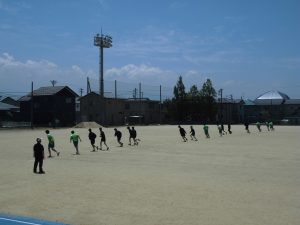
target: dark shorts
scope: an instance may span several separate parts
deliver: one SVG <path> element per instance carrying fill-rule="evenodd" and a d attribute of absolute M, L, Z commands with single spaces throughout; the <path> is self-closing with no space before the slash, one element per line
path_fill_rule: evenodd
<path fill-rule="evenodd" d="M 95 143 L 95 139 L 91 139 L 90 141 L 91 145 L 94 145 Z"/>
<path fill-rule="evenodd" d="M 53 149 L 55 146 L 55 144 L 53 143 L 48 143 L 48 148 L 49 148 Z"/>
<path fill-rule="evenodd" d="M 74 146 L 77 147 L 78 145 L 78 141 L 73 141 Z"/>
<path fill-rule="evenodd" d="M 120 141 L 121 139 L 121 137 L 117 137 L 117 141 Z"/>
<path fill-rule="evenodd" d="M 106 138 L 101 138 L 101 142 L 106 142 Z"/>

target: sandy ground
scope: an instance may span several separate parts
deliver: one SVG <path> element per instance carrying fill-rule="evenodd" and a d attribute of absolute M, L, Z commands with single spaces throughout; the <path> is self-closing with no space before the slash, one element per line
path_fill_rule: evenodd
<path fill-rule="evenodd" d="M 36 137 L 44 137 L 43 144 L 47 146 L 46 136 L 43 129 L 29 130 L 0 130 L 0 212 L 26 216 L 78 225 L 181 225 L 296 225 L 300 223 L 300 127 L 277 127 L 274 132 L 263 131 L 259 134 L 254 126 L 250 126 L 251 134 L 247 134 L 241 126 L 232 126 L 233 134 L 219 138 L 216 126 L 210 126 L 211 139 L 205 139 L 202 130 L 202 126 L 195 126 L 198 142 L 189 141 L 185 144 L 181 140 L 176 126 L 148 126 L 136 128 L 141 141 L 139 146 L 128 146 L 128 131 L 123 127 L 119 128 L 123 134 L 124 148 L 119 148 L 113 133 L 113 128 L 104 129 L 110 147 L 109 151 L 90 152 L 91 148 L 87 137 L 88 129 L 76 129 L 83 139 L 80 145 L 80 156 L 72 155 L 75 151 L 73 145 L 68 142 L 71 129 L 57 129 L 51 131 L 56 140 L 56 146 L 61 152 L 61 156 L 44 160 L 45 175 L 33 174 L 32 146 Z M 187 131 L 189 126 L 183 126 Z"/>

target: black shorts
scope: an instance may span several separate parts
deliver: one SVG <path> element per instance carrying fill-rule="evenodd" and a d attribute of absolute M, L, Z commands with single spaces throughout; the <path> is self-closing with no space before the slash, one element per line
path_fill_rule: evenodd
<path fill-rule="evenodd" d="M 106 138 L 101 138 L 101 142 L 106 142 Z"/>
<path fill-rule="evenodd" d="M 48 143 L 48 148 L 53 149 L 55 145 L 54 142 L 52 143 Z"/>
<path fill-rule="evenodd" d="M 91 145 L 94 145 L 95 143 L 95 139 L 91 139 L 90 141 Z"/>

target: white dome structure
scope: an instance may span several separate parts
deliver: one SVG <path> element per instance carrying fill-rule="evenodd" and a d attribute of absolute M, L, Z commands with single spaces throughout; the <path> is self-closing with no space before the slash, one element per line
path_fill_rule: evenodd
<path fill-rule="evenodd" d="M 269 91 L 261 95 L 254 100 L 255 104 L 260 105 L 279 105 L 284 103 L 285 101 L 290 99 L 289 96 L 281 92 L 277 91 Z"/>

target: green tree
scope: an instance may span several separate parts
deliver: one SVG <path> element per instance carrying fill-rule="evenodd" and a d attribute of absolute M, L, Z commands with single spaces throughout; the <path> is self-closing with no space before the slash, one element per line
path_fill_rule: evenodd
<path fill-rule="evenodd" d="M 217 113 L 216 106 L 216 101 L 215 99 L 217 95 L 212 83 L 210 79 L 207 79 L 204 83 L 200 92 L 203 103 L 204 109 L 204 116 L 211 121 L 212 121 L 215 119 L 216 111 Z"/>

